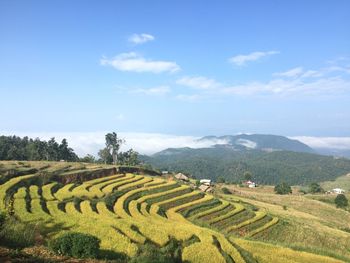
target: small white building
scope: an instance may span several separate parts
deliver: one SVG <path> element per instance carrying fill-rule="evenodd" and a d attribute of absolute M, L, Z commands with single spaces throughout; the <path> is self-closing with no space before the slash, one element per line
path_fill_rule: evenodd
<path fill-rule="evenodd" d="M 254 188 L 258 185 L 254 182 L 249 180 L 250 181 L 246 181 L 245 184 L 250 188 Z"/>
<path fill-rule="evenodd" d="M 166 175 L 170 172 L 167 171 L 162 171 L 162 175 Z"/>
<path fill-rule="evenodd" d="M 332 189 L 332 192 L 336 194 L 344 194 L 345 192 L 346 191 L 340 188 L 334 188 L 336 189 Z"/>
<path fill-rule="evenodd" d="M 200 182 L 201 185 L 205 185 L 209 186 L 212 185 L 212 181 L 209 179 L 201 179 Z"/>

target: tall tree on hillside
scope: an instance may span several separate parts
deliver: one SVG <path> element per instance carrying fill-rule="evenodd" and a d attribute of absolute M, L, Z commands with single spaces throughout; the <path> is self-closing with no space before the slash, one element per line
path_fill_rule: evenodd
<path fill-rule="evenodd" d="M 105 135 L 106 144 L 106 148 L 108 149 L 112 156 L 113 160 L 113 164 L 115 164 L 116 165 L 118 161 L 118 152 L 120 148 L 121 144 L 123 144 L 125 141 L 122 139 L 118 138 L 117 133 L 113 132 L 114 133 L 109 133 Z"/>

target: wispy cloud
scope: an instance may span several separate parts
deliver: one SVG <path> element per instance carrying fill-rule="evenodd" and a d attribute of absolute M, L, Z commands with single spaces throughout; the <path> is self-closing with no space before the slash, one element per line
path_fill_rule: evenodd
<path fill-rule="evenodd" d="M 265 52 L 257 51 L 249 54 L 243 54 L 237 55 L 233 57 L 229 58 L 229 62 L 238 66 L 242 66 L 246 64 L 248 63 L 246 62 L 250 62 L 259 60 L 265 57 L 281 53 L 278 51 L 267 51 Z"/>
<path fill-rule="evenodd" d="M 101 65 L 106 66 L 111 66 L 116 69 L 121 71 L 138 72 L 148 72 L 155 73 L 170 72 L 172 73 L 180 70 L 180 66 L 174 62 L 168 61 L 161 61 L 146 59 L 134 52 L 124 53 L 118 55 L 113 58 L 109 59 L 104 56 L 100 61 Z"/>
<path fill-rule="evenodd" d="M 255 82 L 223 88 L 221 92 L 225 94 L 242 95 L 277 95 L 284 96 L 291 95 L 295 96 L 320 95 L 335 95 L 345 91 L 350 90 L 350 81 L 344 79 L 340 77 L 331 77 L 327 78 L 318 79 L 313 81 L 306 81 L 300 78 L 298 79 L 274 79 L 270 81 L 266 82 Z"/>
<path fill-rule="evenodd" d="M 258 95 L 261 96 L 292 96 L 296 97 L 313 96 L 335 96 L 350 91 L 350 80 L 348 76 L 347 66 L 332 65 L 332 67 L 327 67 L 314 70 L 306 70 L 301 67 L 296 67 L 286 71 L 273 74 L 271 80 L 265 81 L 253 81 L 235 85 L 225 84 L 214 79 L 202 76 L 192 77 L 185 77 L 177 80 L 176 83 L 196 90 L 197 94 L 195 95 L 198 97 L 209 96 L 225 96 L 229 95 L 246 96 Z"/>
<path fill-rule="evenodd" d="M 171 92 L 171 90 L 169 86 L 157 86 L 159 87 L 155 87 L 147 89 L 142 88 L 131 90 L 131 93 L 150 95 L 154 95 L 156 96 L 163 95 L 167 94 Z"/>
<path fill-rule="evenodd" d="M 151 41 L 152 41 L 156 38 L 154 36 L 150 34 L 143 33 L 141 34 L 134 34 L 129 37 L 128 40 L 130 42 L 137 45 L 145 43 Z"/>
<path fill-rule="evenodd" d="M 221 84 L 217 82 L 217 81 L 213 79 L 200 76 L 196 76 L 198 77 L 185 77 L 181 78 L 176 81 L 177 84 L 193 88 L 198 89 L 204 90 L 213 89 L 217 88 L 221 86 Z"/>
<path fill-rule="evenodd" d="M 287 71 L 278 73 L 274 73 L 274 75 L 278 76 L 287 77 L 295 77 L 299 76 L 304 72 L 302 67 L 298 67 L 291 69 Z"/>

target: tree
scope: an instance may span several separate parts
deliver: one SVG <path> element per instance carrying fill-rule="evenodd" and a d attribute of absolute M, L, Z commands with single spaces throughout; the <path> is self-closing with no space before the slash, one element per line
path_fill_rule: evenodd
<path fill-rule="evenodd" d="M 348 206 L 348 200 L 344 194 L 338 194 L 336 198 L 335 199 L 335 203 L 337 208 L 344 208 Z"/>
<path fill-rule="evenodd" d="M 116 133 L 114 131 L 113 133 L 109 133 L 105 135 L 106 144 L 106 148 L 108 149 L 112 156 L 113 160 L 113 164 L 116 165 L 118 161 L 118 152 L 120 148 L 121 144 L 123 144 L 125 141 L 123 139 L 119 139 Z"/>
<path fill-rule="evenodd" d="M 252 180 L 252 176 L 251 172 L 247 171 L 244 173 L 244 178 L 247 182 L 248 181 Z"/>
<path fill-rule="evenodd" d="M 68 147 L 68 143 L 66 139 L 64 138 L 61 143 L 58 147 L 58 156 L 60 160 L 73 161 L 77 161 L 78 159 L 77 155 L 74 152 L 72 148 Z"/>
<path fill-rule="evenodd" d="M 59 144 L 56 142 L 54 137 L 52 137 L 48 142 L 48 160 L 53 161 L 58 161 L 59 159 Z"/>
<path fill-rule="evenodd" d="M 109 164 L 112 163 L 113 159 L 111 154 L 109 150 L 107 149 L 109 148 L 105 148 L 101 149 L 98 153 L 98 155 L 103 163 L 105 164 Z"/>
<path fill-rule="evenodd" d="M 274 189 L 275 193 L 278 194 L 282 195 L 292 193 L 292 191 L 291 186 L 286 183 L 283 182 L 283 183 L 276 185 Z"/>
<path fill-rule="evenodd" d="M 95 157 L 89 154 L 88 153 L 85 157 L 81 158 L 80 159 L 81 162 L 92 163 L 94 163 L 96 161 Z"/>
<path fill-rule="evenodd" d="M 140 163 L 138 159 L 138 152 L 134 151 L 133 149 L 129 149 L 128 151 L 120 153 L 118 163 L 126 165 L 132 166 L 136 165 Z"/>
<path fill-rule="evenodd" d="M 309 192 L 312 193 L 323 193 L 324 191 L 324 190 L 319 184 L 314 182 L 315 183 L 311 183 L 309 186 Z"/>

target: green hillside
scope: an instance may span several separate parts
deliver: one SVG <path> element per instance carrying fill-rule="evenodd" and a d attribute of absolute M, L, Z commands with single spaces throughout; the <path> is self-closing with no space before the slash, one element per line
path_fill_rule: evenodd
<path fill-rule="evenodd" d="M 329 180 L 333 180 L 342 175 L 347 174 L 350 170 L 350 160 L 343 158 L 335 158 L 331 156 L 324 156 L 315 154 L 286 151 L 275 151 L 269 152 L 257 150 L 237 150 L 228 146 L 216 146 L 218 147 L 196 149 L 186 148 L 168 149 L 151 156 L 143 156 L 143 160 L 148 163 L 165 170 L 186 172 L 198 178 L 206 178 L 215 179 L 220 176 L 225 178 L 229 182 L 238 182 L 242 180 L 245 171 L 249 171 L 253 174 L 254 180 L 261 184 L 276 184 L 282 182 L 286 182 L 292 185 L 304 185 L 313 182 L 319 182 Z"/>
<path fill-rule="evenodd" d="M 70 231 L 90 234 L 100 239 L 100 259 L 118 259 L 119 263 L 142 257 L 143 248 L 151 246 L 162 251 L 168 251 L 170 244 L 177 244 L 178 262 L 234 262 L 238 263 L 263 262 L 343 262 L 333 258 L 298 251 L 254 241 L 255 237 L 281 225 L 279 218 L 271 214 L 268 210 L 232 197 L 221 199 L 218 194 L 206 194 L 193 189 L 190 184 L 183 184 L 172 179 L 139 174 L 121 173 L 118 167 L 75 163 L 29 162 L 0 162 L 1 179 L 0 190 L 0 210 L 9 217 L 34 226 L 34 245 L 39 239 L 41 244 Z M 2 243 L 13 236 L 6 236 L 6 223 L 0 232 Z"/>

